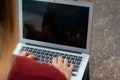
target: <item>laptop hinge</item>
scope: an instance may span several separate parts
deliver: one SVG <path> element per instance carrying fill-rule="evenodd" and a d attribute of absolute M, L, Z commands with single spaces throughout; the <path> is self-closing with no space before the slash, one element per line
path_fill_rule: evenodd
<path fill-rule="evenodd" d="M 67 50 L 61 49 L 50 47 L 43 46 L 34 44 L 26 43 L 25 44 L 27 45 L 40 47 L 48 48 L 58 50 L 69 52 L 72 52 L 78 54 L 82 54 L 82 52 L 71 51 Z"/>

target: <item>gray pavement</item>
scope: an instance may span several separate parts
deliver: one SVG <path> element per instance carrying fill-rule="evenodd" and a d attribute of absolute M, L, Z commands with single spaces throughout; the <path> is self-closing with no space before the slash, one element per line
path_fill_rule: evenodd
<path fill-rule="evenodd" d="M 93 22 L 92 37 L 91 51 L 90 62 L 90 74 L 91 80 L 120 80 L 120 0 L 78 0 L 81 1 L 85 1 L 94 2 L 94 14 L 93 18 L 94 18 Z"/>

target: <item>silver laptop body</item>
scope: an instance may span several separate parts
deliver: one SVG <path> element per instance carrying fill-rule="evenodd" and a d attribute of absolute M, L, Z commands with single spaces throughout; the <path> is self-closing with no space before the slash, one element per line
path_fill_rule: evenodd
<path fill-rule="evenodd" d="M 82 57 L 79 67 L 77 72 L 73 72 L 74 75 L 71 76 L 71 80 L 82 80 L 85 70 L 87 64 L 89 60 L 90 50 L 90 45 L 91 31 L 92 25 L 93 7 L 93 3 L 87 2 L 66 1 L 57 0 L 18 0 L 18 4 L 19 4 L 18 8 L 19 22 L 19 42 L 14 52 L 15 55 L 17 55 L 20 51 L 23 46 L 37 49 L 41 49 L 53 52 L 62 53 L 69 55 L 72 55 Z M 75 59 L 74 62 L 77 62 Z"/>

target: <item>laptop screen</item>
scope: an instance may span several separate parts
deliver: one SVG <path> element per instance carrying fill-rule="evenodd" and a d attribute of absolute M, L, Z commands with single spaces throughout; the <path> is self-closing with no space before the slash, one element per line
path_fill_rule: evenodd
<path fill-rule="evenodd" d="M 86 49 L 87 45 L 87 35 L 88 25 L 89 11 L 89 7 L 77 6 L 62 4 L 57 3 L 45 2 L 30 0 L 23 0 L 23 20 L 23 35 L 24 39 L 34 40 L 36 41 L 40 41 L 57 44 L 69 46 L 81 48 Z"/>

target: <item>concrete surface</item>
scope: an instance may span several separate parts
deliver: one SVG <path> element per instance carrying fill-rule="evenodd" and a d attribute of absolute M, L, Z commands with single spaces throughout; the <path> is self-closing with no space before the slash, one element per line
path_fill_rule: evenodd
<path fill-rule="evenodd" d="M 94 2 L 94 15 L 92 35 L 91 53 L 90 62 L 90 76 L 91 80 L 120 80 L 120 0 L 78 0 L 81 1 L 85 1 Z"/>

